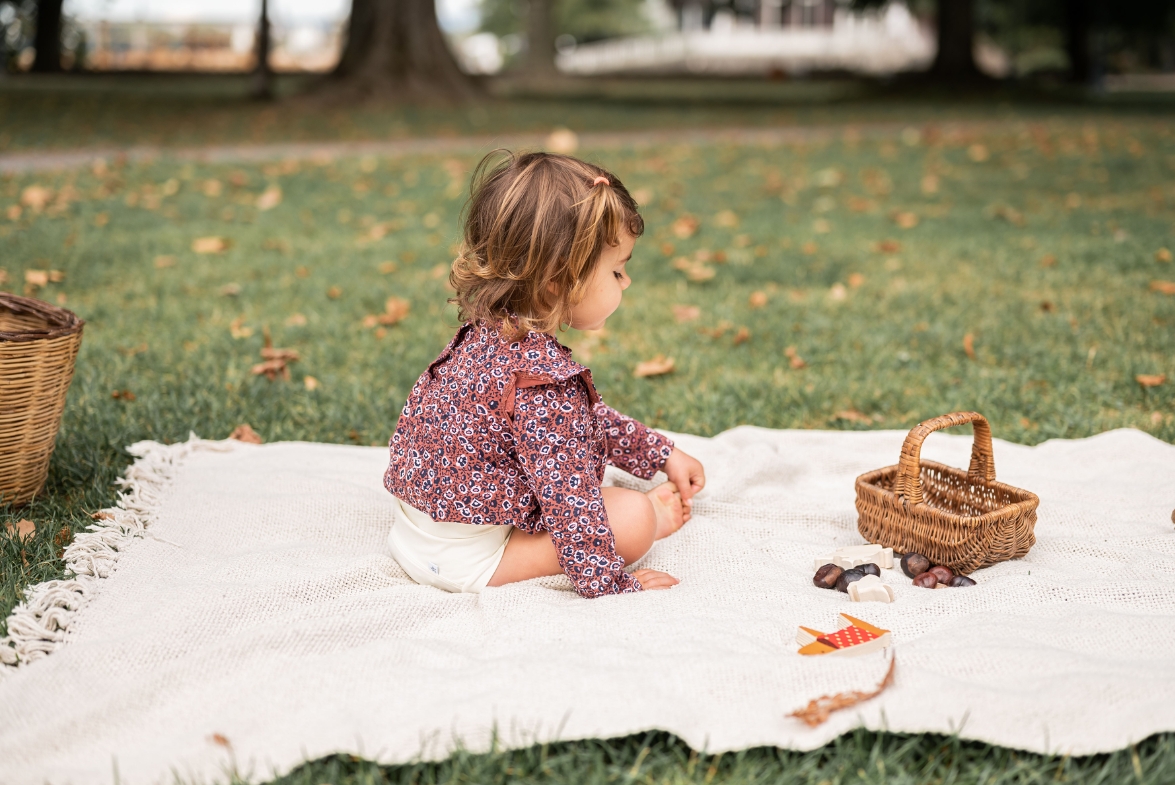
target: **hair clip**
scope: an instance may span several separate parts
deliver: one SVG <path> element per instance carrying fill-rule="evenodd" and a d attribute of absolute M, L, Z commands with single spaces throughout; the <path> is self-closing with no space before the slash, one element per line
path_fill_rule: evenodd
<path fill-rule="evenodd" d="M 610 180 L 606 177 L 601 175 L 596 177 L 592 183 L 592 187 L 602 184 L 606 185 L 610 185 Z"/>

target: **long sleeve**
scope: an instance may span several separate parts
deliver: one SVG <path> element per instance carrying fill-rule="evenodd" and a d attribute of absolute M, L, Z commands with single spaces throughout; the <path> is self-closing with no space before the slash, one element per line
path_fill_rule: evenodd
<path fill-rule="evenodd" d="M 580 596 L 591 598 L 605 595 L 640 591 L 642 587 L 634 577 L 623 571 L 624 563 L 618 555 L 601 493 L 602 459 L 598 435 L 586 389 L 575 377 L 564 382 L 519 389 L 514 401 L 514 428 L 518 460 L 541 511 L 541 525 L 552 537 L 560 564 Z"/>
<path fill-rule="evenodd" d="M 607 459 L 609 463 L 641 479 L 650 479 L 661 469 L 673 450 L 674 442 L 638 421 L 620 413 L 600 401 L 595 407 L 595 412 L 605 432 L 607 445 Z"/>

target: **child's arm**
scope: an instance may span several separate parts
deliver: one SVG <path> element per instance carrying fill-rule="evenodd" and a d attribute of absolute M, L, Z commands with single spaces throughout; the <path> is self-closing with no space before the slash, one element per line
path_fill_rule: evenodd
<path fill-rule="evenodd" d="M 608 462 L 642 479 L 650 479 L 662 468 L 674 449 L 674 442 L 631 417 L 622 414 L 599 401 L 595 407 L 595 412 L 602 422 L 606 437 Z"/>
<path fill-rule="evenodd" d="M 518 389 L 514 404 L 514 431 L 518 460 L 541 511 L 541 528 L 549 532 L 555 545 L 560 566 L 570 579 L 577 593 L 585 597 L 640 591 L 642 587 L 638 580 L 623 570 L 624 562 L 616 552 L 614 536 L 609 525 L 601 491 L 599 457 L 592 449 L 592 417 L 586 389 L 574 379 L 565 382 Z"/>

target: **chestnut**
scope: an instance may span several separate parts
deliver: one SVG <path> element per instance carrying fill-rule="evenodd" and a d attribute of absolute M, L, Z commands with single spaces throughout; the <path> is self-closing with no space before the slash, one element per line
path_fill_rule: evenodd
<path fill-rule="evenodd" d="M 910 552 L 903 556 L 900 563 L 903 571 L 908 577 L 913 578 L 929 570 L 931 566 L 930 561 L 925 557 L 915 552 Z"/>
<path fill-rule="evenodd" d="M 859 570 L 865 574 L 880 577 L 880 567 L 875 563 L 869 562 L 857 566 L 855 569 Z"/>
<path fill-rule="evenodd" d="M 820 588 L 827 589 L 831 589 L 835 588 L 838 580 L 844 572 L 842 568 L 834 564 L 829 563 L 821 566 L 817 571 L 813 579 L 813 584 Z"/>
<path fill-rule="evenodd" d="M 927 571 L 916 576 L 913 580 L 913 584 L 924 588 L 935 589 L 938 583 L 938 579 L 934 572 Z"/>
<path fill-rule="evenodd" d="M 849 584 L 859 580 L 863 578 L 865 574 L 858 568 L 852 568 L 843 572 L 837 580 L 835 586 L 838 591 L 847 593 Z"/>
<path fill-rule="evenodd" d="M 940 584 L 948 585 L 955 576 L 952 570 L 945 566 L 933 566 L 929 571 L 934 573 Z"/>
<path fill-rule="evenodd" d="M 966 587 L 975 586 L 976 582 L 972 579 L 966 576 L 961 575 L 957 575 L 950 580 L 948 584 L 951 587 Z"/>

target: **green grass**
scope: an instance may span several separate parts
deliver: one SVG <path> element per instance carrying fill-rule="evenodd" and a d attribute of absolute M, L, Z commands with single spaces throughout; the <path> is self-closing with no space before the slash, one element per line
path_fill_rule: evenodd
<path fill-rule="evenodd" d="M 1175 229 L 1175 136 L 1167 119 L 1072 113 L 1046 122 L 1007 121 L 967 135 L 856 139 L 850 132 L 807 144 L 767 147 L 704 144 L 580 153 L 613 169 L 644 202 L 648 231 L 629 267 L 635 282 L 603 336 L 567 335 L 609 403 L 658 427 L 709 435 L 745 422 L 775 428 L 908 428 L 928 416 L 967 408 L 986 413 L 997 437 L 1028 444 L 1131 426 L 1175 442 L 1175 383 L 1142 388 L 1136 374 L 1175 376 L 1170 340 L 1175 320 L 1175 297 L 1151 290 L 1153 280 L 1175 280 L 1175 266 L 1156 257 Z M 30 543 L 0 533 L 0 618 L 7 616 L 25 586 L 62 575 L 61 542 L 87 525 L 89 512 L 114 503 L 114 479 L 129 461 L 123 447 L 140 439 L 220 438 L 245 421 L 267 438 L 384 444 L 413 381 L 454 332 L 444 279 L 473 157 L 417 156 L 256 165 L 143 164 L 0 179 L 0 210 L 16 204 L 33 184 L 73 196 L 59 206 L 0 219 L 0 262 L 9 290 L 22 291 L 26 269 L 64 270 L 65 280 L 36 291 L 88 320 L 46 491 L 24 510 L 0 509 L 0 523 L 29 517 L 39 525 Z M 932 737 L 855 734 L 806 756 L 768 749 L 725 757 L 714 769 L 716 781 L 1030 782 L 1064 775 L 1074 782 L 1118 782 L 1138 771 L 1155 783 L 1175 776 L 1171 736 L 1158 737 L 1132 753 L 1065 762 Z M 334 759 L 299 770 L 292 781 L 429 781 L 526 779 L 623 780 L 635 763 L 640 739 L 557 745 L 547 774 L 536 750 L 455 758 L 438 766 L 385 769 Z M 658 737 L 631 781 L 705 781 L 713 761 L 692 766 L 682 744 Z M 289 383 L 252 375 L 267 329 L 275 345 L 299 351 Z M 382 334 L 362 324 L 392 294 L 412 301 L 410 317 Z M 635 364 L 658 354 L 674 357 L 676 373 L 647 380 L 632 377 Z M 714 279 L 695 283 L 673 265 L 681 256 L 714 269 Z M 194 254 L 192 240 L 211 235 L 232 241 L 222 254 Z M 282 204 L 262 212 L 255 201 L 269 185 L 281 185 Z M 673 222 L 688 213 L 700 221 L 696 235 L 676 237 Z M 683 324 L 674 319 L 674 305 L 696 305 L 701 318 Z M 917 215 L 917 226 L 900 228 L 902 213 Z M 937 176 L 937 191 L 924 192 L 926 176 Z M 220 195 L 205 195 L 210 179 L 220 182 Z M 767 304 L 749 307 L 757 291 Z M 789 350 L 807 365 L 794 368 Z"/>

